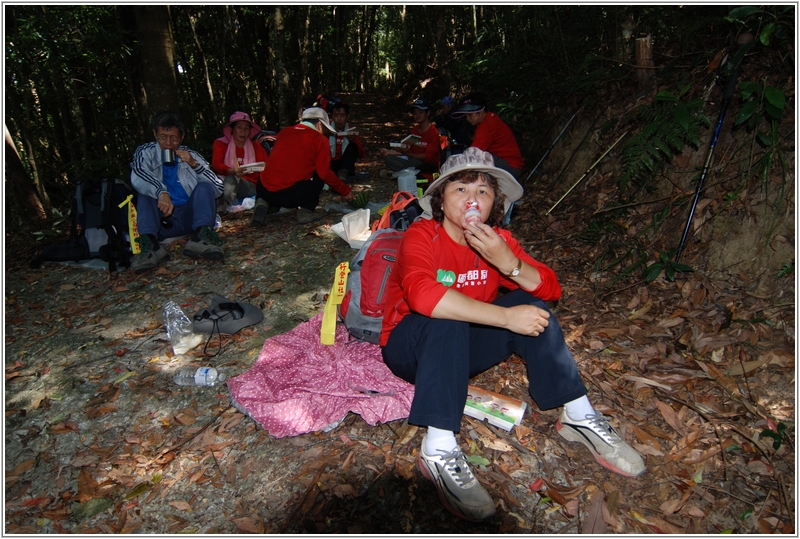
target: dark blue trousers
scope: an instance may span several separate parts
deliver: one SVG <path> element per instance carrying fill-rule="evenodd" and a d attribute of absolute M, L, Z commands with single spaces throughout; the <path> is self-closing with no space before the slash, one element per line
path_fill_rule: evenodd
<path fill-rule="evenodd" d="M 587 394 L 573 357 L 566 344 L 559 324 L 552 312 L 548 327 L 537 337 L 519 335 L 505 329 L 451 320 L 435 319 L 416 314 L 407 315 L 392 331 L 386 345 L 382 350 L 385 363 L 395 375 L 415 385 L 415 392 L 409 416 L 409 423 L 459 432 L 466 398 L 469 379 L 508 358 L 515 351 L 527 364 L 530 394 L 541 410 L 555 408 Z M 545 302 L 521 290 L 515 290 L 497 298 L 494 303 L 505 307 L 528 304 L 547 309 Z"/>
<path fill-rule="evenodd" d="M 216 218 L 216 189 L 210 182 L 198 182 L 186 204 L 179 206 L 174 206 L 172 217 L 173 226 L 168 229 L 161 226 L 162 213 L 158 208 L 158 200 L 141 194 L 137 197 L 137 228 L 140 235 L 149 234 L 156 236 L 159 241 L 169 238 L 190 235 L 200 226 L 208 226 L 214 229 Z"/>

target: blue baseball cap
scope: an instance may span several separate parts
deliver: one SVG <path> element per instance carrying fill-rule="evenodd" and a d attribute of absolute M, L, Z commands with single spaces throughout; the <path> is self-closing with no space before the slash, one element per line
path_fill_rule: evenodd
<path fill-rule="evenodd" d="M 427 110 L 430 108 L 430 104 L 427 100 L 423 98 L 419 98 L 409 107 L 412 108 L 418 108 L 422 110 Z"/>
<path fill-rule="evenodd" d="M 452 97 L 448 95 L 441 99 L 441 101 L 442 105 L 446 105 L 452 107 L 453 107 L 455 103 Z"/>
<path fill-rule="evenodd" d="M 463 116 L 469 113 L 477 113 L 486 110 L 486 106 L 487 104 L 486 99 L 482 94 L 472 93 L 465 97 L 456 111 L 452 114 L 454 118 Z"/>

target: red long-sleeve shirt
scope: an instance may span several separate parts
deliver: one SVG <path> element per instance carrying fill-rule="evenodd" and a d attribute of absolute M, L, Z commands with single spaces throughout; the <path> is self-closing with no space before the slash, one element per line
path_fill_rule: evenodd
<path fill-rule="evenodd" d="M 419 141 L 409 149 L 409 153 L 425 153 L 424 161 L 432 165 L 438 170 L 440 163 L 440 153 L 441 149 L 438 130 L 434 125 L 430 125 L 428 129 L 423 133 L 420 132 L 419 125 L 415 125 L 411 130 L 411 134 L 417 135 L 421 137 Z"/>
<path fill-rule="evenodd" d="M 346 196 L 351 192 L 351 188 L 340 180 L 330 169 L 330 150 L 328 138 L 307 125 L 299 124 L 283 128 L 278 134 L 265 168 L 260 177 L 261 184 L 269 191 L 276 192 L 290 187 L 299 181 L 308 181 L 316 172 L 323 182 L 329 185 L 331 189 L 342 196 Z"/>
<path fill-rule="evenodd" d="M 498 157 L 505 159 L 511 167 L 518 169 L 522 169 L 524 165 L 524 161 L 517 142 L 509 126 L 493 112 L 488 112 L 481 123 L 476 128 L 474 139 L 471 145 Z"/>
<path fill-rule="evenodd" d="M 211 167 L 214 172 L 223 177 L 227 175 L 229 167 L 223 162 L 228 149 L 228 144 L 219 140 L 215 140 L 213 144 L 213 150 Z M 267 162 L 268 158 L 266 151 L 262 145 L 254 141 L 253 143 L 255 158 L 255 162 Z M 253 183 L 259 182 L 260 172 L 255 172 L 241 177 Z M 243 162 L 244 156 L 244 148 L 236 148 L 239 165 L 250 164 Z M 230 143 L 235 144 L 232 140 Z"/>
<path fill-rule="evenodd" d="M 398 254 L 396 264 L 387 285 L 380 345 L 385 345 L 393 328 L 411 311 L 429 317 L 449 287 L 474 299 L 490 303 L 497 297 L 498 289 L 501 285 L 511 290 L 521 288 L 515 282 L 502 275 L 468 246 L 459 245 L 446 232 L 441 224 L 431 219 L 418 221 L 411 225 L 404 235 Z M 561 297 L 561 285 L 552 269 L 532 258 L 520 245 L 507 229 L 493 228 L 507 243 L 516 256 L 539 271 L 541 282 L 537 288 L 529 292 L 542 300 L 553 301 Z"/>

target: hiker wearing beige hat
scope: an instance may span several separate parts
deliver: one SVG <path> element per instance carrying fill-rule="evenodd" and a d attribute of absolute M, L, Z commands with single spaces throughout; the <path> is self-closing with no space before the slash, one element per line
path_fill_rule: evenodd
<path fill-rule="evenodd" d="M 471 146 L 462 153 L 451 157 L 441 166 L 441 176 L 430 185 L 420 203 L 433 218 L 415 221 L 404 234 L 393 271 L 388 280 L 380 344 L 385 362 L 394 374 L 416 386 L 408 420 L 412 424 L 428 427 L 416 462 L 423 475 L 433 481 L 446 508 L 458 517 L 475 522 L 491 518 L 495 511 L 492 497 L 475 477 L 455 436 L 460 429 L 470 379 L 516 353 L 526 362 L 529 393 L 541 410 L 562 407 L 555 429 L 565 440 L 584 443 L 603 467 L 632 478 L 645 472 L 644 461 L 602 414 L 595 411 L 587 397 L 587 391 L 558 322 L 545 302 L 559 299 L 562 289 L 553 270 L 530 256 L 510 232 L 500 227 L 505 213 L 524 191 L 508 172 L 494 166 L 493 155 Z M 500 287 L 509 291 L 500 295 Z"/>
<path fill-rule="evenodd" d="M 228 204 L 233 205 L 239 200 L 254 196 L 256 192 L 256 184 L 259 180 L 261 171 L 247 173 L 243 166 L 255 163 L 266 163 L 268 157 L 266 151 L 261 144 L 253 143 L 252 138 L 260 133 L 261 129 L 250 117 L 247 113 L 236 111 L 229 118 L 229 122 L 222 128 L 223 136 L 214 141 L 211 167 L 223 181 L 223 198 Z"/>
<path fill-rule="evenodd" d="M 256 188 L 257 198 L 252 219 L 252 224 L 265 225 L 269 214 L 283 208 L 298 208 L 297 220 L 300 225 L 316 221 L 325 216 L 325 211 L 315 209 L 319 203 L 320 194 L 325 184 L 329 185 L 331 189 L 342 196 L 343 201 L 349 202 L 354 199 L 350 188 L 330 168 L 331 157 L 328 135 L 336 132 L 330 124 L 327 112 L 320 107 L 311 107 L 302 112 L 300 123 L 282 129 L 278 134 L 265 169 Z"/>

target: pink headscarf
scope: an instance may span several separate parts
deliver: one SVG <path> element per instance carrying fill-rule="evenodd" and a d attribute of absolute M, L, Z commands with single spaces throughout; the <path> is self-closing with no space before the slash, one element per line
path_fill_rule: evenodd
<path fill-rule="evenodd" d="M 223 136 L 216 140 L 229 144 L 223 161 L 227 167 L 235 168 L 239 166 L 236 155 L 236 146 L 231 137 L 232 127 L 236 122 L 242 121 L 246 121 L 251 125 L 250 134 L 244 145 L 244 159 L 242 164 L 247 164 L 255 162 L 255 153 L 251 139 L 261 131 L 261 128 L 253 122 L 248 114 L 240 111 L 236 111 L 230 116 L 229 121 L 223 128 Z"/>

